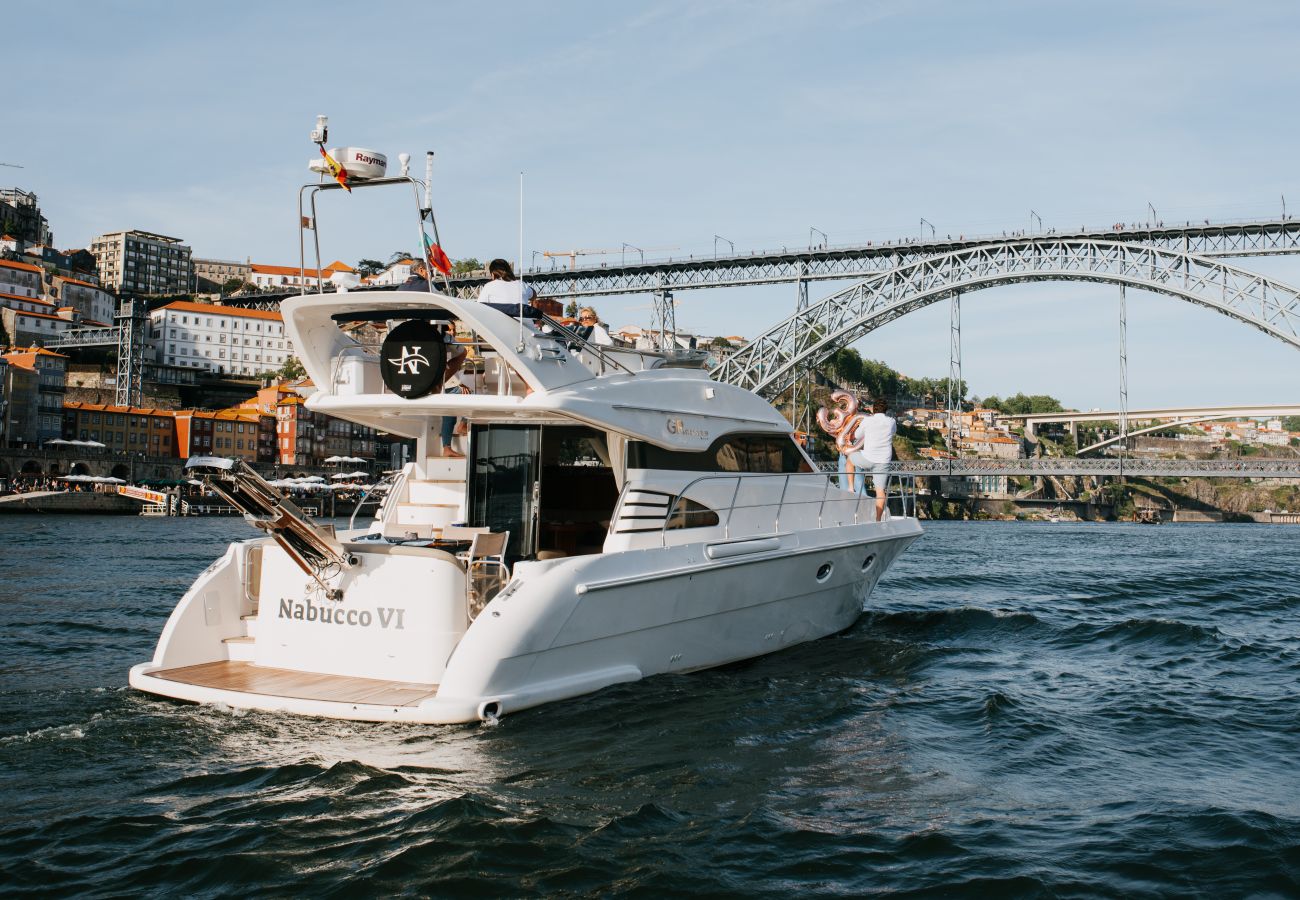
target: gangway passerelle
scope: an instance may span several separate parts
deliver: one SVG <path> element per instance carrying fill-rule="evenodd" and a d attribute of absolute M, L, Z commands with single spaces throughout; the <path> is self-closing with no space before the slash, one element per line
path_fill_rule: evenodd
<path fill-rule="evenodd" d="M 166 516 L 177 515 L 184 516 L 190 514 L 189 504 L 179 498 L 167 493 L 132 485 L 120 485 L 116 487 L 117 494 L 145 503 L 140 514 L 144 516 Z"/>
<path fill-rule="evenodd" d="M 339 571 L 354 567 L 358 561 L 355 555 L 346 552 L 330 527 L 323 527 L 312 522 L 305 512 L 285 497 L 244 462 L 220 457 L 191 457 L 185 469 L 203 480 L 206 486 L 243 514 L 248 522 L 275 540 L 295 563 L 316 582 L 329 600 L 342 599 L 341 590 L 330 587 L 326 579 Z"/>

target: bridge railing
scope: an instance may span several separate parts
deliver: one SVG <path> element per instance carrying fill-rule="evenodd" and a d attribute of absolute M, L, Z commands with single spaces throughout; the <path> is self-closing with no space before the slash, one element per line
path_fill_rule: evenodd
<path fill-rule="evenodd" d="M 45 346 L 53 348 L 70 348 L 86 346 L 98 346 L 117 345 L 119 341 L 120 327 L 104 327 L 102 328 L 90 328 L 68 329 L 56 337 L 47 340 Z"/>
<path fill-rule="evenodd" d="M 1128 459 L 1114 457 L 1039 457 L 1028 459 L 995 459 L 961 458 L 934 460 L 895 460 L 888 464 L 889 471 L 920 476 L 1039 475 L 1161 476 L 1174 477 L 1300 478 L 1300 458 L 1246 458 L 1226 460 Z M 834 462 L 823 462 L 818 465 L 824 472 L 834 472 L 838 465 Z"/>

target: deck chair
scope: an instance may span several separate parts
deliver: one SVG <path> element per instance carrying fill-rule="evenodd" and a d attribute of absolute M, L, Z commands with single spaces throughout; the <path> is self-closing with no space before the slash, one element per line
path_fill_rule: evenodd
<path fill-rule="evenodd" d="M 466 565 L 466 593 L 469 617 L 471 622 L 510 579 L 510 571 L 505 561 L 505 554 L 510 532 L 474 533 L 469 551 L 457 555 Z"/>

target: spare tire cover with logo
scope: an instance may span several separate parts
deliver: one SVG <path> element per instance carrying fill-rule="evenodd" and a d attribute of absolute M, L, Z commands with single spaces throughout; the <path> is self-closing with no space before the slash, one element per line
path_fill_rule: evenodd
<path fill-rule="evenodd" d="M 393 328 L 382 344 L 380 358 L 381 375 L 385 384 L 393 393 L 406 398 L 422 397 L 440 388 L 446 364 L 446 350 L 441 329 L 431 322 L 422 320 L 409 320 Z"/>

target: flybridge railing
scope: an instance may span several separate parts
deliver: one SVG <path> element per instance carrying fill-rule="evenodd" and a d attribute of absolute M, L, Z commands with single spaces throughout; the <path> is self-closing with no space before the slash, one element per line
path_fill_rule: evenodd
<path fill-rule="evenodd" d="M 699 528 L 721 527 L 724 538 L 774 535 L 786 531 L 807 530 L 876 522 L 876 497 L 868 482 L 865 494 L 846 489 L 847 482 L 833 476 L 845 473 L 808 472 L 804 473 L 718 473 L 696 477 L 679 490 L 671 491 L 625 484 L 610 530 L 616 534 L 660 532 L 663 546 L 667 546 L 670 532 Z M 915 479 L 909 474 L 897 473 L 887 476 L 886 497 L 888 516 L 916 518 Z"/>
<path fill-rule="evenodd" d="M 628 374 L 664 366 L 702 367 L 706 360 L 705 355 L 696 350 L 648 349 L 618 345 L 605 345 L 586 339 L 573 329 L 552 317 L 536 311 L 539 315 L 533 320 L 542 323 L 542 329 L 529 328 L 533 337 L 541 339 L 534 346 L 532 353 L 537 360 L 577 361 L 596 375 L 615 374 Z M 344 360 L 355 357 L 358 351 L 369 361 L 377 366 L 383 342 L 378 335 L 365 338 L 353 335 L 356 344 L 335 358 L 331 367 L 331 390 L 336 391 L 345 380 Z M 499 384 L 506 385 L 504 364 L 495 346 L 471 331 L 469 340 L 457 340 L 446 345 L 449 350 L 463 350 L 484 362 L 490 359 L 498 360 L 498 370 L 493 373 Z M 477 371 L 478 364 L 472 359 L 467 360 L 463 372 Z M 406 315 L 393 315 L 394 319 L 412 318 L 413 314 L 408 311 Z M 509 388 L 502 388 L 499 393 L 510 393 Z"/>

